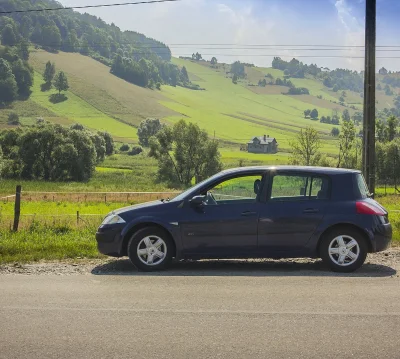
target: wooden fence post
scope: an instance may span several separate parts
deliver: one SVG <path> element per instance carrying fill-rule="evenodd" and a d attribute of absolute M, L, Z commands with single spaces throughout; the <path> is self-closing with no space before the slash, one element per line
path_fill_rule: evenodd
<path fill-rule="evenodd" d="M 79 219 L 80 219 L 79 215 L 79 211 L 77 211 L 77 225 L 79 228 Z"/>
<path fill-rule="evenodd" d="M 17 185 L 16 188 L 16 193 L 14 211 L 14 218 L 13 231 L 16 232 L 18 231 L 20 217 L 20 213 L 21 195 L 21 189 L 22 189 L 21 185 Z"/>

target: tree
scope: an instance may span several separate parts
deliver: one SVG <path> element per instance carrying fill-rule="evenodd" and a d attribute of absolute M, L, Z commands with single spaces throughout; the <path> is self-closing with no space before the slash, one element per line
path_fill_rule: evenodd
<path fill-rule="evenodd" d="M 292 157 L 291 162 L 294 164 L 309 166 L 317 165 L 321 156 L 321 154 L 319 150 L 321 146 L 320 138 L 318 132 L 312 127 L 310 126 L 304 129 L 301 129 L 295 140 L 289 143 L 292 151 Z"/>
<path fill-rule="evenodd" d="M 386 125 L 381 119 L 377 119 L 376 124 L 376 134 L 378 142 L 380 142 L 382 143 L 386 141 L 387 136 L 387 132 Z"/>
<path fill-rule="evenodd" d="M 388 140 L 389 142 L 393 141 L 397 133 L 398 119 L 394 116 L 390 116 L 387 121 L 387 134 Z"/>
<path fill-rule="evenodd" d="M 201 54 L 197 52 L 195 55 L 195 59 L 198 61 L 202 60 L 202 55 Z"/>
<path fill-rule="evenodd" d="M 13 125 L 20 125 L 19 115 L 17 113 L 13 112 L 11 112 L 8 116 L 8 124 Z"/>
<path fill-rule="evenodd" d="M 62 91 L 67 91 L 69 88 L 67 77 L 63 71 L 61 71 L 55 76 L 54 81 L 54 86 L 58 91 L 60 96 Z"/>
<path fill-rule="evenodd" d="M 111 135 L 107 132 L 98 132 L 98 136 L 99 135 L 104 139 L 105 143 L 105 153 L 108 157 L 109 156 L 113 154 L 115 150 L 115 146 L 114 141 Z"/>
<path fill-rule="evenodd" d="M 9 46 L 15 46 L 17 43 L 17 38 L 14 32 L 13 26 L 11 24 L 7 24 L 3 29 L 1 33 L 1 41 L 2 45 Z"/>
<path fill-rule="evenodd" d="M 181 70 L 181 80 L 185 83 L 186 83 L 190 82 L 187 70 L 185 66 L 183 66 Z"/>
<path fill-rule="evenodd" d="M 214 66 L 218 63 L 218 62 L 216 57 L 212 57 L 211 61 L 211 65 Z"/>
<path fill-rule="evenodd" d="M 340 132 L 338 128 L 337 127 L 333 127 L 331 131 L 331 136 L 335 137 L 339 136 Z"/>
<path fill-rule="evenodd" d="M 345 109 L 342 114 L 342 118 L 344 122 L 346 122 L 350 121 L 350 114 L 348 110 L 349 109 Z"/>
<path fill-rule="evenodd" d="M 342 124 L 340 133 L 339 138 L 339 155 L 337 167 L 353 168 L 357 165 L 354 161 L 354 157 L 352 151 L 355 146 L 356 133 L 354 123 L 350 121 L 343 121 Z"/>
<path fill-rule="evenodd" d="M 22 40 L 18 45 L 19 49 L 18 48 L 19 54 L 22 60 L 27 61 L 29 60 L 29 44 L 26 40 Z"/>
<path fill-rule="evenodd" d="M 311 112 L 311 111 L 312 110 L 308 109 L 304 111 L 304 117 L 306 118 L 310 116 Z"/>
<path fill-rule="evenodd" d="M 57 26 L 55 25 L 51 25 L 49 26 L 45 26 L 42 28 L 41 35 L 42 41 L 41 39 L 41 44 L 49 48 L 56 50 L 60 50 L 61 42 L 62 40 L 60 32 Z"/>
<path fill-rule="evenodd" d="M 209 139 L 207 133 L 199 128 L 198 125 L 181 120 L 171 127 L 166 127 L 151 139 L 149 155 L 157 159 L 159 168 L 158 173 L 160 180 L 166 181 L 171 184 L 179 184 L 185 186 L 189 186 L 194 178 L 197 182 L 214 174 L 220 171 L 222 167 L 220 160 L 220 154 L 218 148 L 218 142 Z"/>
<path fill-rule="evenodd" d="M 340 104 L 341 103 L 344 103 L 345 100 L 343 96 L 342 95 L 339 99 Z"/>
<path fill-rule="evenodd" d="M 396 109 L 399 110 L 400 110 L 400 95 L 398 96 L 396 96 L 394 100 L 394 104 Z"/>
<path fill-rule="evenodd" d="M 345 98 L 347 97 L 347 95 L 345 91 L 342 91 L 341 94 L 342 97 Z"/>
<path fill-rule="evenodd" d="M 139 144 L 144 147 L 148 147 L 149 145 L 149 139 L 153 136 L 154 136 L 163 129 L 164 125 L 162 124 L 161 123 L 159 119 L 152 118 L 148 118 L 148 119 L 142 121 L 139 126 L 138 131 Z"/>
<path fill-rule="evenodd" d="M 239 78 L 243 78 L 246 76 L 245 69 L 245 65 L 239 61 L 235 61 L 231 66 L 231 72 Z"/>
<path fill-rule="evenodd" d="M 12 70 L 16 80 L 18 88 L 18 94 L 21 95 L 29 95 L 30 93 L 30 89 L 33 85 L 33 70 L 25 61 L 25 63 L 20 59 L 19 59 L 12 64 Z"/>
<path fill-rule="evenodd" d="M 312 119 L 318 119 L 318 116 L 319 114 L 317 109 L 313 109 L 310 113 L 311 120 Z"/>
<path fill-rule="evenodd" d="M 44 122 L 37 125 L 18 132 L 7 131 L 0 136 L 2 147 L 6 148 L 6 156 L 11 168 L 8 173 L 13 176 L 19 176 L 25 179 L 32 179 L 56 181 L 57 180 L 64 180 L 86 181 L 93 175 L 97 159 L 96 148 L 91 138 L 91 133 L 86 130 L 82 130 L 68 129 L 61 126 Z"/>
<path fill-rule="evenodd" d="M 339 87 L 336 83 L 333 87 L 333 91 L 336 92 L 340 91 L 339 90 Z"/>
<path fill-rule="evenodd" d="M 52 82 L 54 78 L 56 71 L 55 64 L 48 61 L 46 64 L 45 70 L 43 75 L 43 79 L 47 85 L 50 85 Z"/>
<path fill-rule="evenodd" d="M 354 124 L 356 125 L 360 124 L 363 120 L 363 112 L 358 111 L 354 113 L 352 117 Z"/>
<path fill-rule="evenodd" d="M 130 146 L 128 144 L 125 144 L 121 145 L 121 146 L 119 150 L 122 152 L 126 152 L 130 150 Z"/>
<path fill-rule="evenodd" d="M 128 152 L 128 155 L 133 156 L 135 156 L 143 152 L 143 148 L 140 146 L 133 146 L 131 150 L 131 151 Z"/>
<path fill-rule="evenodd" d="M 4 59 L 0 58 L 0 105 L 10 103 L 17 99 L 18 93 L 18 88 L 16 80 L 9 63 Z"/>
<path fill-rule="evenodd" d="M 238 77 L 235 73 L 232 78 L 232 82 L 233 84 L 237 84 L 238 82 Z"/>

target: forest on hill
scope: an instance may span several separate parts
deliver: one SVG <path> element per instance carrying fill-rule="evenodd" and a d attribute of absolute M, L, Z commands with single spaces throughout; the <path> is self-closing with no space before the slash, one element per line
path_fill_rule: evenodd
<path fill-rule="evenodd" d="M 2 46 L 25 46 L 30 42 L 50 52 L 62 51 L 79 53 L 93 58 L 111 67 L 112 73 L 132 83 L 143 87 L 158 88 L 163 84 L 178 85 L 194 89 L 200 89 L 195 85 L 190 83 L 189 79 L 181 69 L 171 63 L 171 51 L 166 45 L 156 40 L 149 38 L 142 34 L 131 31 L 122 31 L 114 24 L 107 24 L 101 19 L 86 13 L 82 14 L 68 9 L 61 11 L 50 11 L 23 13 L 14 13 L 0 17 L 0 23 Z M 51 0 L 41 0 L 37 1 L 25 0 L 3 0 L 0 4 L 0 11 L 8 11 L 62 7 L 61 3 Z"/>

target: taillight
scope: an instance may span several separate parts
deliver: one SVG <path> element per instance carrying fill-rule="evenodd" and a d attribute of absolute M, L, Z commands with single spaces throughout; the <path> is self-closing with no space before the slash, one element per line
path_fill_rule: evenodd
<path fill-rule="evenodd" d="M 381 216 L 385 216 L 387 214 L 383 209 L 378 206 L 368 202 L 358 201 L 360 202 L 356 202 L 356 210 L 358 214 L 375 215 Z"/>

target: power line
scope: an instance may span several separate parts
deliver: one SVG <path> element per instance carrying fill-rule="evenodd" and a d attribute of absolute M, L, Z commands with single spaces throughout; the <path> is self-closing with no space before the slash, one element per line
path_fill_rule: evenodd
<path fill-rule="evenodd" d="M 151 0 L 149 1 L 128 2 L 122 3 L 107 4 L 89 5 L 82 6 L 62 7 L 54 8 L 34 9 L 20 10 L 4 11 L 0 11 L 0 15 L 3 14 L 26 13 L 37 12 L 50 11 L 67 10 L 82 9 L 93 8 L 108 7 L 125 6 L 132 5 L 151 4 L 158 3 L 173 2 L 177 2 L 182 0 Z"/>
<path fill-rule="evenodd" d="M 214 46 L 212 47 L 196 47 L 197 50 L 234 50 L 238 49 L 243 50 L 273 50 L 296 51 L 348 51 L 354 47 L 341 46 L 323 45 L 264 45 L 267 46 L 277 46 L 264 48 L 256 45 L 248 45 L 244 44 L 234 45 L 225 45 L 209 44 L 203 46 Z M 116 42 L 116 44 L 121 45 L 132 45 L 137 48 L 148 49 L 158 49 L 175 48 L 179 49 L 183 46 L 190 47 L 199 46 L 195 44 L 171 44 L 163 46 L 156 46 L 141 44 L 142 43 L 136 44 L 133 42 Z M 383 48 L 378 51 L 400 51 L 400 45 L 384 45 L 380 46 L 377 46 L 377 48 Z M 103 41 L 101 42 L 94 42 L 86 46 L 101 45 L 108 45 L 111 43 Z M 363 46 L 354 46 L 359 51 L 363 51 Z M 235 46 L 233 47 L 214 47 L 216 46 Z M 301 48 L 292 48 L 297 46 L 301 46 Z M 49 43 L 48 46 L 55 44 L 53 43 Z M 305 46 L 312 46 L 309 48 L 305 48 Z M 64 46 L 62 45 L 56 45 L 59 46 Z M 389 49 L 394 48 L 396 49 Z"/>

